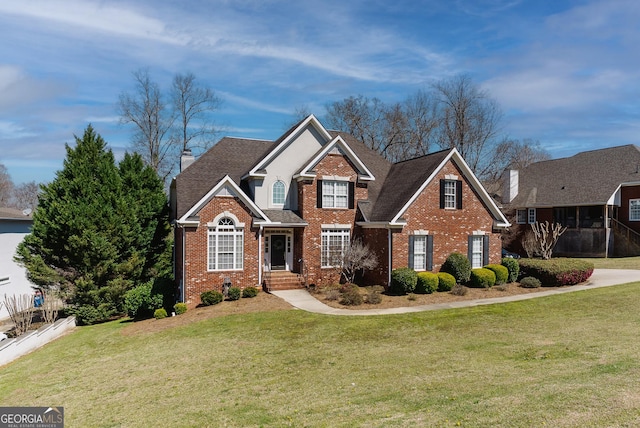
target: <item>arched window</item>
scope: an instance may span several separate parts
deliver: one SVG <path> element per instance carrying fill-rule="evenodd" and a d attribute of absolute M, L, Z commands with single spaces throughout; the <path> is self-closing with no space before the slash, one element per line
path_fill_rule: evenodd
<path fill-rule="evenodd" d="M 285 183 L 280 180 L 273 183 L 272 190 L 272 204 L 277 205 L 284 205 L 285 201 Z"/>
<path fill-rule="evenodd" d="M 237 227 L 235 221 L 229 217 L 222 217 L 215 226 L 210 226 L 208 233 L 208 269 L 212 271 L 229 270 L 243 270 L 243 249 L 244 245 L 243 228 Z"/>

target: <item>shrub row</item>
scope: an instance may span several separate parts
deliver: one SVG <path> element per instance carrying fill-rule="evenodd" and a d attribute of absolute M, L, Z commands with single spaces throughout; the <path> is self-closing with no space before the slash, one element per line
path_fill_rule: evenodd
<path fill-rule="evenodd" d="M 524 258 L 519 260 L 520 272 L 522 276 L 530 276 L 539 279 L 543 286 L 561 286 L 574 285 L 585 281 L 592 275 L 594 268 L 593 263 L 576 259 L 562 258 L 548 260 L 532 259 Z"/>
<path fill-rule="evenodd" d="M 243 289 L 233 286 L 228 289 L 227 299 L 231 301 L 237 300 L 241 298 L 251 298 L 256 297 L 259 291 L 256 287 L 247 287 Z M 224 295 L 220 292 L 216 290 L 209 290 L 201 293 L 200 298 L 203 306 L 209 306 L 217 304 L 224 300 Z"/>
<path fill-rule="evenodd" d="M 392 270 L 391 282 L 389 291 L 393 294 L 402 295 L 409 294 L 414 292 L 423 294 L 425 293 L 429 294 L 435 291 L 446 292 L 450 291 L 456 283 L 455 277 L 447 272 L 440 272 L 436 274 L 431 272 L 422 272 L 418 273 L 410 268 L 405 267 Z"/>

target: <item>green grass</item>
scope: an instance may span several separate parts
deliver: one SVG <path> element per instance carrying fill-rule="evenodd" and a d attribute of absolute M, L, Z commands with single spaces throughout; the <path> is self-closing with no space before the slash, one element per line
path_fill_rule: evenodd
<path fill-rule="evenodd" d="M 640 269 L 640 257 L 627 257 L 623 258 L 587 258 L 579 259 L 586 261 L 594 263 L 596 269 Z"/>
<path fill-rule="evenodd" d="M 216 318 L 156 333 L 127 336 L 120 334 L 126 324 L 117 322 L 82 328 L 11 364 L 0 369 L 0 406 L 65 406 L 66 427 L 138 427 L 161 426 L 196 427 L 320 426 L 341 427 L 432 427 L 533 427 L 638 426 L 640 422 L 640 354 L 638 296 L 639 282 L 627 285 L 589 290 L 507 304 L 390 316 L 350 317 L 316 315 L 297 310 L 236 315 Z"/>

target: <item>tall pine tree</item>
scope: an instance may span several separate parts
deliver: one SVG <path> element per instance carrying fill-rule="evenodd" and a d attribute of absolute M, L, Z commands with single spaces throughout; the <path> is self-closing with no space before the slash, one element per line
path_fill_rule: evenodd
<path fill-rule="evenodd" d="M 67 155 L 62 169 L 51 184 L 43 186 L 39 204 L 33 215 L 33 229 L 17 249 L 16 260 L 26 267 L 31 280 L 46 289 L 59 291 L 68 303 L 73 305 L 80 322 L 89 323 L 106 319 L 123 311 L 124 292 L 153 276 L 151 268 L 162 252 L 166 241 L 160 236 L 167 227 L 166 200 L 159 178 L 150 176 L 146 169 L 137 167 L 136 156 L 127 156 L 120 169 L 116 166 L 112 151 L 106 149 L 106 144 L 89 124 L 82 138 L 76 137 L 76 147 L 66 146 Z"/>

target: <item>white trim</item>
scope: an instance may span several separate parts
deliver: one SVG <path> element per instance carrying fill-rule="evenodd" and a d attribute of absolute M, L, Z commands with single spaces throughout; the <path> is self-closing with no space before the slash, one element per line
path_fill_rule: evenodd
<path fill-rule="evenodd" d="M 358 179 L 364 181 L 372 181 L 376 179 L 366 166 L 357 156 L 341 137 L 338 136 L 323 147 L 323 149 L 309 162 L 302 168 L 300 174 L 295 175 L 295 178 L 315 178 L 315 174 L 312 170 L 326 155 L 330 153 L 333 148 L 339 146 L 347 156 L 355 165 L 359 169 L 358 174 Z"/>
<path fill-rule="evenodd" d="M 472 236 L 483 236 L 487 234 L 487 232 L 481 230 L 477 230 L 472 232 Z"/>
<path fill-rule="evenodd" d="M 402 216 L 421 194 L 428 184 L 432 182 L 449 160 L 453 160 L 463 172 L 463 176 L 467 177 L 472 187 L 478 194 L 498 222 L 495 227 L 509 227 L 511 225 L 504 215 L 479 181 L 466 162 L 454 147 L 440 164 L 413 195 L 409 200 L 398 212 L 395 217 L 391 220 L 391 224 L 398 224 Z"/>
<path fill-rule="evenodd" d="M 311 114 L 297 127 L 284 138 L 282 142 L 277 147 L 270 151 L 268 155 L 263 158 L 255 167 L 251 169 L 247 175 L 250 177 L 266 177 L 266 173 L 258 173 L 259 169 L 264 169 L 266 165 L 272 160 L 303 130 L 309 125 L 311 125 L 324 137 L 326 141 L 330 141 L 332 137 L 326 129 L 321 124 L 315 116 Z"/>
<path fill-rule="evenodd" d="M 634 202 L 638 202 L 640 205 L 640 198 L 632 198 L 634 199 L 629 199 L 629 221 L 634 221 L 632 222 L 640 221 L 640 215 L 636 218 L 632 218 L 632 214 L 631 216 L 632 210 L 631 203 Z M 640 208 L 640 207 L 638 208 L 639 210 Z"/>
<path fill-rule="evenodd" d="M 217 191 L 225 186 L 230 186 L 235 193 L 237 197 L 255 214 L 260 218 L 265 220 L 264 224 L 270 224 L 271 222 L 264 212 L 252 201 L 228 175 L 227 175 L 222 179 L 203 197 L 195 204 L 179 219 L 175 222 L 181 225 L 194 225 L 196 226 L 200 223 L 187 219 L 198 212 L 216 195 Z"/>
<path fill-rule="evenodd" d="M 351 178 L 350 177 L 334 176 L 322 176 L 322 180 L 335 181 L 340 181 L 342 182 L 347 181 L 347 182 L 351 180 Z"/>
<path fill-rule="evenodd" d="M 236 216 L 232 213 L 228 211 L 225 211 L 220 213 L 216 216 L 212 222 L 207 222 L 207 227 L 213 227 L 213 228 L 217 227 L 219 222 L 221 218 L 227 217 L 231 218 L 234 222 L 237 228 L 243 228 L 245 227 L 245 223 L 239 221 L 238 217 Z"/>
<path fill-rule="evenodd" d="M 459 179 L 460 178 L 456 175 L 454 174 L 446 174 L 445 176 L 445 180 L 449 180 L 458 181 Z"/>
<path fill-rule="evenodd" d="M 321 224 L 321 229 L 351 229 L 352 224 Z"/>
<path fill-rule="evenodd" d="M 415 230 L 413 233 L 413 235 L 420 236 L 430 235 L 428 230 L 424 230 L 420 229 L 421 230 Z"/>

